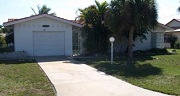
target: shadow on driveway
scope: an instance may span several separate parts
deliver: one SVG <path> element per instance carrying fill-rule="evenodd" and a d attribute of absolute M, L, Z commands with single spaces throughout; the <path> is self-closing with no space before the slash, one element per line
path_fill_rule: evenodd
<path fill-rule="evenodd" d="M 39 62 L 50 62 L 61 61 L 65 61 L 69 60 L 69 57 L 65 56 L 35 56 L 37 57 L 33 57 Z"/>

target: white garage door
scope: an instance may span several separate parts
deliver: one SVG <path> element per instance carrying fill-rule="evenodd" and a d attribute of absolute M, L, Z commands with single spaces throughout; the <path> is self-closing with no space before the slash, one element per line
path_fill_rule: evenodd
<path fill-rule="evenodd" d="M 64 40 L 64 32 L 33 32 L 33 44 L 34 56 L 48 56 L 63 55 L 65 54 L 64 43 L 65 43 Z"/>

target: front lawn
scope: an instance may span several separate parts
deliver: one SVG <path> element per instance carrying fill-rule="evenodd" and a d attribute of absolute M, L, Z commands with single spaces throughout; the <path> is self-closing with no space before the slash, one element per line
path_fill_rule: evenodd
<path fill-rule="evenodd" d="M 105 56 L 93 56 L 88 58 L 82 57 L 84 58 L 76 58 L 75 60 L 82 62 L 96 68 L 101 71 L 106 72 L 104 73 L 109 74 L 121 79 L 122 79 L 132 84 L 143 87 L 144 88 L 157 91 L 168 94 L 180 96 L 180 48 L 179 50 L 178 48 L 177 53 L 171 54 L 162 54 L 160 55 L 147 52 L 141 53 L 137 53 L 134 55 L 135 65 L 133 68 L 130 68 L 126 66 L 126 60 L 125 56 L 120 55 L 122 56 L 115 57 L 115 61 L 113 65 L 110 64 L 110 54 L 109 56 L 103 55 Z"/>
<path fill-rule="evenodd" d="M 51 84 L 48 79 L 45 75 L 45 73 L 41 70 L 39 66 L 35 61 L 36 60 L 29 61 L 25 60 L 21 60 L 1 61 L 0 59 L 0 95 L 3 96 L 55 96 L 55 93 Z"/>

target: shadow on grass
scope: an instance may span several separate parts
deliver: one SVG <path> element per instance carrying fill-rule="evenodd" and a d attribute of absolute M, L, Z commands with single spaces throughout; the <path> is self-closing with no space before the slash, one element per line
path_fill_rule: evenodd
<path fill-rule="evenodd" d="M 153 54 L 134 54 L 134 59 L 135 65 L 130 67 L 126 64 L 127 57 L 125 56 L 115 56 L 114 60 L 116 61 L 111 66 L 110 61 L 106 55 L 106 57 L 100 56 L 102 57 L 85 58 L 76 59 L 76 60 L 89 65 L 94 67 L 100 71 L 102 71 L 106 73 L 106 74 L 113 75 L 129 77 L 133 77 L 137 78 L 140 77 L 144 77 L 152 75 L 158 75 L 162 73 L 162 72 L 161 68 L 156 67 L 149 63 L 145 63 L 145 61 L 150 60 L 157 60 L 157 58 L 155 58 L 154 59 Z M 144 62 L 144 64 L 141 64 L 137 62 Z M 169 54 L 167 55 L 171 55 L 173 54 Z"/>
<path fill-rule="evenodd" d="M 106 74 L 113 75 L 118 75 L 128 77 L 144 77 L 152 75 L 156 75 L 161 74 L 162 70 L 159 68 L 155 67 L 148 63 L 142 65 L 138 64 L 134 65 L 136 66 L 128 67 L 127 65 L 123 64 L 114 64 L 112 65 L 108 63 L 103 63 L 94 65 L 93 66 L 100 71 L 102 71 L 106 73 Z"/>

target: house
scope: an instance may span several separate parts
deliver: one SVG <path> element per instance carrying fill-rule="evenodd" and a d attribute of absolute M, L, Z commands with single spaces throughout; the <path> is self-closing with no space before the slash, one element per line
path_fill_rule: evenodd
<path fill-rule="evenodd" d="M 71 56 L 73 53 L 73 35 L 76 34 L 75 36 L 77 37 L 80 31 L 80 29 L 82 26 L 81 24 L 77 23 L 58 17 L 47 14 L 39 14 L 41 15 L 36 15 L 19 19 L 12 20 L 4 23 L 2 24 L 7 28 L 13 29 L 14 37 L 14 50 L 17 51 L 25 51 L 31 56 L 49 56 L 62 55 Z"/>
<path fill-rule="evenodd" d="M 3 24 L 6 28 L 8 28 L 12 30 L 14 35 L 14 50 L 17 51 L 25 51 L 31 56 L 51 56 L 60 55 L 71 56 L 78 51 L 80 52 L 78 53 L 84 53 L 83 42 L 83 38 L 80 36 L 82 24 L 72 21 L 68 20 L 58 17 L 47 14 L 39 14 L 41 15 L 36 15 L 19 19 L 13 19 L 8 21 Z M 147 39 L 142 41 L 142 43 L 139 39 L 141 38 L 137 38 L 134 42 L 134 51 L 139 50 L 147 50 L 153 48 L 164 48 L 164 33 L 168 30 L 169 30 L 173 29 L 162 24 L 158 23 L 156 27 L 152 30 L 146 34 Z M 127 47 L 127 40 L 125 39 L 120 41 L 116 40 L 115 41 L 115 48 L 114 48 L 116 52 L 123 51 L 125 51 Z"/>
<path fill-rule="evenodd" d="M 180 19 L 172 19 L 171 21 L 166 24 L 166 26 L 170 27 L 173 29 L 169 30 L 166 31 L 164 37 L 165 35 L 164 39 L 165 37 L 165 44 L 166 46 L 165 47 L 169 48 L 170 46 L 170 41 L 167 39 L 174 35 L 174 37 L 175 35 L 180 43 Z"/>
<path fill-rule="evenodd" d="M 148 50 L 152 48 L 164 48 L 165 44 L 164 46 L 164 35 L 167 30 L 172 30 L 172 28 L 167 26 L 160 23 L 158 23 L 155 27 L 154 29 L 153 29 L 145 35 L 146 37 L 146 41 L 145 39 L 141 41 L 140 42 L 140 38 L 136 38 L 136 39 L 133 44 L 134 45 L 133 49 L 134 51 L 141 50 Z M 123 39 L 119 41 L 116 40 L 115 43 L 115 51 L 118 52 L 123 52 L 127 50 L 127 39 L 123 37 Z"/>
<path fill-rule="evenodd" d="M 171 21 L 166 24 L 166 26 L 170 27 L 176 30 L 176 29 L 180 29 L 180 19 L 172 19 Z"/>
<path fill-rule="evenodd" d="M 151 30 L 152 31 L 147 34 L 146 35 L 147 39 L 142 42 L 139 41 L 141 40 L 136 40 L 135 44 L 136 46 L 135 45 L 135 50 L 137 50 L 142 49 L 140 50 L 144 49 L 159 48 L 164 48 L 165 44 L 164 46 L 164 35 L 167 30 L 171 30 L 173 29 L 160 23 L 158 23 L 155 27 L 155 28 Z"/>

